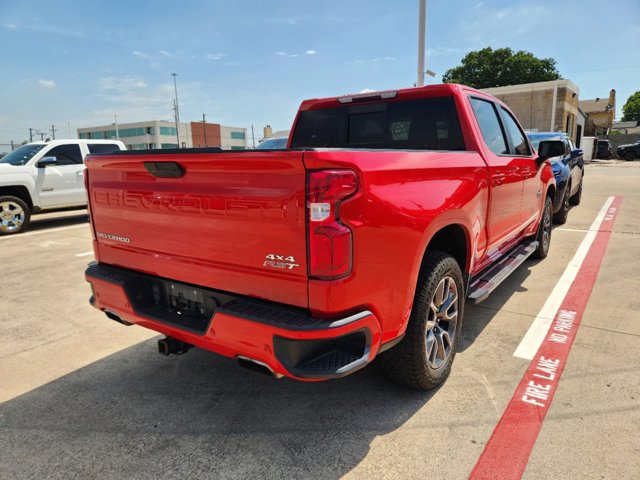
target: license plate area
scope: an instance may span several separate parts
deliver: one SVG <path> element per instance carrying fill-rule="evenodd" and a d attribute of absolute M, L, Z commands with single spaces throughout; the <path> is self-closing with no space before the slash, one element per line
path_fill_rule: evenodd
<path fill-rule="evenodd" d="M 135 311 L 141 315 L 156 321 L 178 327 L 202 335 L 206 333 L 212 318 L 217 308 L 234 299 L 235 297 L 216 291 L 156 277 L 137 275 L 128 281 L 125 288 Z"/>

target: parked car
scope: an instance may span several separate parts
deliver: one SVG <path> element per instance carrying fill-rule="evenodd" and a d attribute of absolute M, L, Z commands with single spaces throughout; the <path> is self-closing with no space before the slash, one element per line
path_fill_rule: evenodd
<path fill-rule="evenodd" d="M 272 137 L 266 139 L 259 143 L 260 144 L 255 148 L 261 150 L 278 149 L 285 149 L 288 141 L 288 137 Z"/>
<path fill-rule="evenodd" d="M 89 154 L 109 153 L 125 149 L 125 145 L 120 141 L 112 140 L 80 140 L 70 139 L 28 143 L 0 158 L 0 235 L 15 234 L 22 232 L 28 227 L 32 213 L 48 210 L 86 206 L 87 202 L 84 181 L 84 158 Z"/>
<path fill-rule="evenodd" d="M 609 140 L 598 140 L 597 147 L 597 158 L 602 159 L 609 159 L 613 156 L 613 152 L 611 144 Z"/>
<path fill-rule="evenodd" d="M 583 150 L 575 147 L 572 141 L 566 133 L 562 132 L 532 132 L 527 134 L 533 146 L 537 150 L 541 141 L 546 140 L 559 140 L 563 142 L 564 148 L 562 155 L 551 158 L 551 163 L 557 186 L 554 203 L 554 223 L 563 224 L 566 222 L 570 205 L 578 205 L 581 200 L 582 189 L 584 170 Z"/>
<path fill-rule="evenodd" d="M 291 135 L 291 149 L 269 152 L 156 151 L 143 156 L 126 151 L 87 159 L 91 221 L 96 259 L 84 273 L 92 288 L 91 305 L 123 325 L 138 324 L 166 335 L 157 343 L 161 355 L 185 353 L 194 345 L 235 359 L 242 365 L 275 376 L 314 381 L 343 377 L 364 367 L 380 355 L 380 367 L 390 378 L 417 389 L 435 388 L 447 378 L 460 340 L 465 301 L 481 302 L 529 256 L 544 258 L 549 250 L 555 182 L 549 158 L 563 153 L 563 142 L 542 140 L 537 155 L 508 106 L 495 97 L 461 85 L 448 84 L 303 101 Z"/>
<path fill-rule="evenodd" d="M 640 158 L 640 139 L 636 143 L 630 144 L 622 145 L 617 148 L 616 152 L 619 157 L 623 158 L 628 161 L 631 161 Z"/>

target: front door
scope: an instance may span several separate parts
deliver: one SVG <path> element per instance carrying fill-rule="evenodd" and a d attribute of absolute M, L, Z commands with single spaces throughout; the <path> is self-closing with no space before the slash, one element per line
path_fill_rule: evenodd
<path fill-rule="evenodd" d="M 83 176 L 84 168 L 82 153 L 78 144 L 58 145 L 45 153 L 43 157 L 56 157 L 56 164 L 41 168 L 37 168 L 36 185 L 39 192 L 41 208 L 52 208 L 84 205 L 86 201 Z"/>

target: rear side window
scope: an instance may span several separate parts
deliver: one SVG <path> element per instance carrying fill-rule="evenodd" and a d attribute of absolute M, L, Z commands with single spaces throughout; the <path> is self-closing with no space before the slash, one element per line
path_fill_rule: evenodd
<path fill-rule="evenodd" d="M 57 165 L 62 166 L 67 165 L 71 165 L 82 164 L 83 160 L 79 145 L 77 144 L 72 144 L 68 145 L 62 145 L 55 147 L 50 151 L 45 154 L 45 156 L 53 156 L 57 158 Z"/>
<path fill-rule="evenodd" d="M 527 139 L 527 138 L 520 128 L 511 114 L 507 110 L 502 107 L 500 107 L 502 111 L 505 127 L 510 137 L 513 148 L 511 154 L 516 155 L 529 156 L 531 153 Z"/>
<path fill-rule="evenodd" d="M 365 105 L 346 105 L 342 107 L 301 112 L 292 139 L 292 148 L 351 148 L 384 149 L 441 150 L 464 150 L 465 146 L 453 97 L 436 98 L 377 103 Z"/>
<path fill-rule="evenodd" d="M 93 143 L 89 143 L 88 146 L 89 152 L 93 154 L 107 154 L 120 151 L 120 147 L 116 144 L 109 144 L 99 143 L 101 144 Z"/>
<path fill-rule="evenodd" d="M 504 155 L 508 153 L 507 143 L 498 118 L 498 114 L 492 102 L 476 98 L 470 98 L 470 102 L 475 115 L 481 130 L 484 141 L 491 151 L 499 155 Z"/>

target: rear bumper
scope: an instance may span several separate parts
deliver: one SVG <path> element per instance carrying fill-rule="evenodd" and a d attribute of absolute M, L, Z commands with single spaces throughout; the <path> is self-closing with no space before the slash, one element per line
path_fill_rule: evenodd
<path fill-rule="evenodd" d="M 193 345 L 228 357 L 250 359 L 264 364 L 275 374 L 308 381 L 336 378 L 348 375 L 370 363 L 379 351 L 381 338 L 380 325 L 374 314 L 366 310 L 338 319 L 325 320 L 311 317 L 305 310 L 268 302 L 234 296 L 227 293 L 184 284 L 124 269 L 96 263 L 86 268 L 85 277 L 92 287 L 91 304 L 114 319 L 148 328 Z M 179 292 L 178 308 L 174 297 L 166 297 L 163 292 L 174 292 Z"/>

